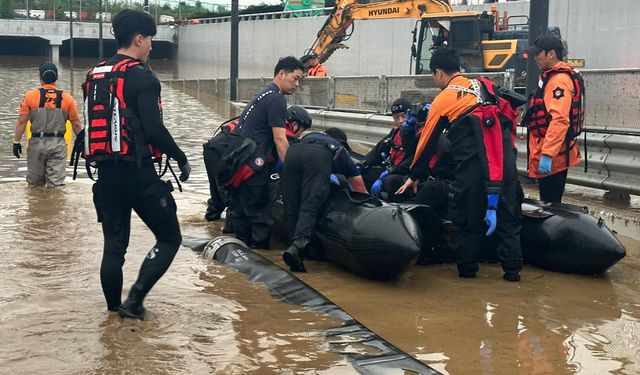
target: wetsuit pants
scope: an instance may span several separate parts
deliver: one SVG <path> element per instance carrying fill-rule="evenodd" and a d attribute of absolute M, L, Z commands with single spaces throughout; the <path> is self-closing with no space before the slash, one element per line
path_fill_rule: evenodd
<path fill-rule="evenodd" d="M 394 203 L 405 202 L 410 199 L 414 196 L 413 189 L 408 189 L 401 195 L 396 195 L 395 193 L 404 183 L 408 177 L 407 175 L 395 174 L 391 174 L 386 176 L 383 180 L 383 192 L 381 196 L 383 200 Z"/>
<path fill-rule="evenodd" d="M 458 255 L 458 270 L 461 275 L 471 276 L 476 274 L 478 270 L 476 257 L 486 233 L 487 227 L 484 221 L 487 205 L 487 195 L 484 189 L 484 182 L 480 160 L 477 155 L 457 165 L 455 176 L 455 180 L 452 184 L 449 205 L 449 212 L 452 220 L 458 229 L 459 238 Z M 505 272 L 516 273 L 522 269 L 522 257 L 520 241 L 521 219 L 521 208 L 519 203 L 517 173 L 514 154 L 505 154 L 504 161 L 503 186 L 497 210 L 497 226 L 494 234 L 500 237 L 497 252 L 498 258 Z"/>
<path fill-rule="evenodd" d="M 246 180 L 233 192 L 233 196 L 227 214 L 232 219 L 233 225 L 233 230 L 237 238 L 244 242 L 249 246 L 261 248 L 270 248 L 270 229 L 273 222 L 271 215 L 272 201 L 270 198 L 270 192 L 269 181 L 270 169 L 266 166 L 258 171 Z"/>
<path fill-rule="evenodd" d="M 158 177 L 153 166 L 149 165 L 138 168 L 135 164 L 121 162 L 101 164 L 98 169 L 98 180 L 93 189 L 93 197 L 99 221 L 101 222 L 104 236 L 104 250 L 100 272 L 102 287 L 108 308 L 112 310 L 120 305 L 123 280 L 122 267 L 125 261 L 125 255 L 129 242 L 131 223 L 131 214 L 132 208 L 155 236 L 156 242 L 143 261 L 138 277 L 131 290 L 130 297 L 133 292 L 138 299 L 142 300 L 171 264 L 182 240 L 176 213 L 176 205 L 171 193 L 172 187 Z"/>
<path fill-rule="evenodd" d="M 227 204 L 219 191 L 217 182 L 215 178 L 216 172 L 215 167 L 222 156 L 213 148 L 209 147 L 205 144 L 203 150 L 203 156 L 209 183 L 210 193 L 210 197 L 207 202 L 208 205 L 207 210 L 205 215 L 207 219 L 211 221 L 219 219 L 221 214 L 227 206 Z"/>
<path fill-rule="evenodd" d="M 285 207 L 285 219 L 290 239 L 293 243 L 303 248 L 310 242 L 321 209 L 327 200 L 330 192 L 329 177 L 332 171 L 332 155 L 325 145 L 304 143 L 293 144 L 289 149 L 282 172 L 282 189 Z"/>
<path fill-rule="evenodd" d="M 568 170 L 565 170 L 560 172 L 538 179 L 538 183 L 540 196 L 540 200 L 547 202 L 561 202 L 565 187 Z"/>

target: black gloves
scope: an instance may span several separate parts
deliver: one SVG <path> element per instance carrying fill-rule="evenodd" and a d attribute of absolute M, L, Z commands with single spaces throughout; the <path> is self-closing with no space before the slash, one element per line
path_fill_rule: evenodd
<path fill-rule="evenodd" d="M 190 175 L 191 171 L 191 167 L 189 162 L 188 161 L 183 164 L 179 164 L 178 166 L 181 172 L 179 179 L 182 183 L 183 182 L 187 181 Z"/>
<path fill-rule="evenodd" d="M 17 144 L 14 140 L 13 145 L 13 154 L 16 158 L 20 158 L 20 156 L 22 152 L 22 147 L 19 141 Z"/>

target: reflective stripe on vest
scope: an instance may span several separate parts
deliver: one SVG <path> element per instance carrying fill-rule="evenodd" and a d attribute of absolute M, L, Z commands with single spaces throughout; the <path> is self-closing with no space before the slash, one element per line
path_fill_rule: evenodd
<path fill-rule="evenodd" d="M 140 161 L 141 154 L 147 146 L 152 157 L 159 157 L 163 154 L 144 142 L 142 132 L 133 128 L 131 123 L 139 116 L 127 106 L 124 96 L 124 88 L 127 71 L 135 66 L 142 65 L 141 61 L 133 59 L 124 59 L 112 65 L 102 63 L 88 72 L 84 88 L 85 94 L 85 155 L 89 160 L 111 160 L 115 158 L 134 159 Z M 136 151 L 136 155 L 132 155 L 132 149 Z"/>

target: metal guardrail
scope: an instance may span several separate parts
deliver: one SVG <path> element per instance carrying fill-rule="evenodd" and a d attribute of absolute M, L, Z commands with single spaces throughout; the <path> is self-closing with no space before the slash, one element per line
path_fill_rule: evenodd
<path fill-rule="evenodd" d="M 330 14 L 333 9 L 332 7 L 327 7 L 323 8 L 305 9 L 299 10 L 263 13 L 247 14 L 239 14 L 239 21 L 260 20 L 264 20 L 301 17 L 316 16 L 324 16 Z M 221 16 L 223 17 L 203 18 L 199 18 L 188 20 L 193 24 L 223 23 L 230 22 L 232 16 Z"/>
<path fill-rule="evenodd" d="M 588 133 L 587 138 L 587 149 L 588 171 L 584 172 L 583 163 L 570 169 L 567 181 L 573 184 L 629 194 L 640 195 L 640 136 L 599 133 Z M 350 141 L 355 141 L 366 146 L 372 146 L 388 133 L 393 125 L 392 119 L 388 116 L 376 114 L 351 113 L 323 110 L 309 110 L 312 116 L 314 129 L 323 130 L 330 127 L 337 127 L 342 129 L 348 134 Z M 519 151 L 518 164 L 518 170 L 521 175 L 527 175 L 526 154 L 526 129 L 522 128 L 518 132 L 519 137 L 517 145 Z M 584 159 L 583 146 L 583 137 L 579 137 L 579 143 Z"/>
<path fill-rule="evenodd" d="M 640 108 L 637 91 L 640 86 L 640 69 L 610 70 L 583 70 L 587 95 L 587 144 L 588 172 L 584 172 L 581 165 L 571 169 L 568 176 L 568 182 L 579 185 L 631 194 L 640 195 Z M 308 108 L 314 120 L 314 128 L 323 129 L 334 126 L 344 129 L 351 139 L 370 147 L 385 135 L 393 125 L 390 116 L 384 116 L 389 112 L 392 101 L 402 96 L 413 102 L 431 101 L 438 92 L 430 75 L 415 76 L 369 76 L 314 78 L 305 79 L 295 94 L 287 97 L 288 103 L 302 105 Z M 229 79 L 204 79 L 200 80 L 177 80 L 163 81 L 167 85 L 197 97 L 200 90 L 225 99 L 229 98 Z M 238 101 L 250 101 L 259 89 L 272 80 L 265 78 L 238 79 Z M 484 74 L 503 87 L 513 87 L 513 76 L 507 72 Z M 521 174 L 526 174 L 525 157 L 520 157 L 518 166 Z M 517 145 L 522 155 L 526 155 L 526 146 L 521 140 Z M 578 143 L 584 142 L 582 136 Z"/>

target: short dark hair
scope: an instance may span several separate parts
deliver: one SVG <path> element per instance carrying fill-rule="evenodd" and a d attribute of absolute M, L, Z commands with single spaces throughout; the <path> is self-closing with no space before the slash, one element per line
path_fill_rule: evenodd
<path fill-rule="evenodd" d="M 289 56 L 280 58 L 274 69 L 274 77 L 277 76 L 280 70 L 284 70 L 286 73 L 290 73 L 296 70 L 304 71 L 304 65 L 298 59 L 293 56 Z"/>
<path fill-rule="evenodd" d="M 460 61 L 459 57 L 457 53 L 454 49 L 446 47 L 442 47 L 435 50 L 432 54 L 429 67 L 431 72 L 435 72 L 436 69 L 440 69 L 447 74 L 452 74 L 456 73 L 460 71 Z"/>
<path fill-rule="evenodd" d="M 157 32 L 157 29 L 153 18 L 148 14 L 139 10 L 124 9 L 115 16 L 112 21 L 112 26 L 117 48 L 126 48 L 130 46 L 135 36 L 139 34 L 145 36 L 155 36 Z"/>
<path fill-rule="evenodd" d="M 556 58 L 560 60 L 563 60 L 563 56 L 564 54 L 563 52 L 564 48 L 554 48 L 556 49 L 552 49 L 556 52 Z"/>

